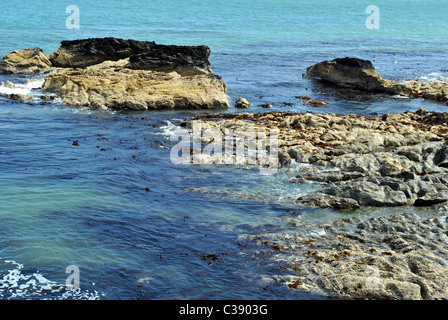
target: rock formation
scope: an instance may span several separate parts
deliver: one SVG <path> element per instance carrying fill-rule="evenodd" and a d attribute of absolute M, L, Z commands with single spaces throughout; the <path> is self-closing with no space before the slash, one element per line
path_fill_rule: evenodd
<path fill-rule="evenodd" d="M 303 195 L 297 200 L 302 206 L 341 209 L 354 209 L 367 206 L 379 207 L 404 206 L 428 206 L 448 201 L 448 147 L 445 141 L 448 137 L 448 114 L 428 111 L 422 109 L 415 112 L 407 112 L 400 114 L 388 114 L 375 118 L 351 115 L 273 112 L 262 114 L 217 115 L 204 117 L 194 121 L 202 121 L 202 128 L 214 128 L 221 131 L 223 135 L 227 129 L 262 130 L 268 132 L 274 129 L 279 130 L 278 147 L 278 155 L 279 163 L 284 166 L 293 162 L 305 164 L 288 182 L 295 183 L 309 183 L 320 187 L 317 190 Z M 218 121 L 209 118 L 223 117 Z"/>
<path fill-rule="evenodd" d="M 402 83 L 382 78 L 380 74 L 375 69 L 373 65 L 370 61 L 354 58 L 347 57 L 345 58 L 340 58 L 329 61 L 323 61 L 307 68 L 306 72 L 302 75 L 303 78 L 316 79 L 326 82 L 338 87 L 354 89 L 369 93 L 379 93 L 412 97 L 417 97 L 444 102 L 448 102 L 448 87 L 446 83 L 442 82 L 422 83 L 415 80 L 409 80 Z"/>
<path fill-rule="evenodd" d="M 241 97 L 237 99 L 235 103 L 235 107 L 238 108 L 249 108 L 250 106 L 250 104 L 245 98 Z"/>
<path fill-rule="evenodd" d="M 227 108 L 229 104 L 227 94 L 227 87 L 224 81 L 212 71 L 209 60 L 210 50 L 207 46 L 189 46 L 159 45 L 153 42 L 107 38 L 95 38 L 73 41 L 62 41 L 60 48 L 46 57 L 40 49 L 27 49 L 13 51 L 0 62 L 0 72 L 16 73 L 21 72 L 29 73 L 51 71 L 44 79 L 43 94 L 56 94 L 66 104 L 76 106 L 87 106 L 92 108 L 122 110 L 129 109 L 133 110 L 162 109 L 170 108 L 174 109 Z"/>
<path fill-rule="evenodd" d="M 273 280 L 283 283 L 291 289 L 329 295 L 346 299 L 381 300 L 448 300 L 448 270 L 447 251 L 448 238 L 446 234 L 448 226 L 447 207 L 442 207 L 442 211 L 424 216 L 402 212 L 385 216 L 362 217 L 354 216 L 334 220 L 328 223 L 315 226 L 314 232 L 303 231 L 306 227 L 300 219 L 291 218 L 289 223 L 298 226 L 296 233 L 273 233 L 252 236 L 254 241 L 276 251 L 272 259 L 285 265 L 283 274 L 275 276 Z M 269 252 L 257 253 L 265 259 Z"/>
<path fill-rule="evenodd" d="M 15 50 L 8 54 L 4 56 L 2 61 L 0 61 L 0 73 L 6 74 L 25 73 L 33 74 L 34 73 L 46 72 L 50 71 L 51 67 L 51 63 L 43 51 L 39 48 L 34 48 L 30 49 L 23 49 Z"/>
<path fill-rule="evenodd" d="M 125 110 L 168 109 L 197 109 L 224 108 L 228 107 L 228 103 L 225 84 L 221 78 L 213 74 L 203 74 L 182 76 L 176 72 L 158 72 L 146 70 L 139 70 L 128 68 L 129 58 L 117 61 L 106 61 L 100 64 L 87 67 L 83 69 L 70 69 L 58 71 L 47 76 L 43 88 L 43 93 L 52 93 L 62 98 L 67 105 L 86 106 L 102 109 Z"/>
<path fill-rule="evenodd" d="M 205 115 L 183 123 L 183 127 L 190 128 L 194 120 L 205 130 L 224 133 L 239 128 L 247 130 L 270 132 L 278 130 L 279 162 L 285 166 L 297 161 L 297 166 L 290 166 L 282 172 L 287 182 L 309 184 L 297 201 L 297 209 L 287 210 L 283 218 L 291 229 L 246 236 L 252 241 L 268 249 L 255 252 L 253 258 L 283 266 L 277 275 L 265 277 L 267 282 L 277 281 L 292 289 L 346 299 L 425 300 L 448 299 L 448 236 L 448 114 L 421 109 L 416 112 L 405 112 L 401 114 L 388 114 L 374 118 L 352 115 L 277 112 Z M 338 209 L 345 213 L 342 218 L 326 220 L 324 224 L 303 217 L 301 209 L 308 207 Z M 211 137 L 204 134 L 202 143 L 207 144 Z M 316 212 L 316 216 L 326 216 L 325 210 L 323 214 Z"/>
<path fill-rule="evenodd" d="M 134 54 L 140 54 L 149 51 L 151 47 L 155 46 L 154 42 L 119 39 L 110 37 L 108 38 L 97 38 L 69 41 L 62 41 L 59 49 L 49 55 L 49 59 L 54 67 L 71 68 L 81 68 L 97 64 L 106 61 L 116 61 L 127 58 Z"/>

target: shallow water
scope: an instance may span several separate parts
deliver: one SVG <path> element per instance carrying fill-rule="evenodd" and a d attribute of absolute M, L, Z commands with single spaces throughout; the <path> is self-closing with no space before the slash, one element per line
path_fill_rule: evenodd
<path fill-rule="evenodd" d="M 99 298 L 116 299 L 146 298 L 150 299 L 245 298 L 294 297 L 281 288 L 264 289 L 258 281 L 261 274 L 271 269 L 243 256 L 248 254 L 239 235 L 252 233 L 269 228 L 278 228 L 279 215 L 285 210 L 275 202 L 282 202 L 283 190 L 273 191 L 266 182 L 261 181 L 257 171 L 238 170 L 233 168 L 207 168 L 200 166 L 175 166 L 170 162 L 169 151 L 158 146 L 168 144 L 166 133 L 158 127 L 164 125 L 167 118 L 174 121 L 187 115 L 167 112 L 154 113 L 122 114 L 101 113 L 58 106 L 3 104 L 1 111 L 1 119 L 8 117 L 8 125 L 2 126 L 0 132 L 3 143 L 0 149 L 0 211 L 2 222 L 1 238 L 2 242 L 1 256 L 3 274 L 18 269 L 5 261 L 12 260 L 23 265 L 23 272 L 28 275 L 37 273 L 60 285 L 65 284 L 65 268 L 70 265 L 80 266 L 82 287 L 90 293 L 97 290 Z M 24 293 L 23 297 L 34 297 L 32 292 Z M 241 291 L 242 282 L 247 283 L 244 288 L 254 288 Z M 260 195 L 270 192 L 261 202 Z M 244 188 L 253 189 L 245 195 Z M 217 259 L 206 257 L 217 254 Z"/>
<path fill-rule="evenodd" d="M 294 200 L 314 187 L 284 182 L 297 168 L 285 168 L 273 176 L 261 176 L 258 170 L 243 170 L 231 167 L 175 165 L 170 161 L 170 150 L 160 147 L 170 145 L 168 127 L 203 112 L 186 111 L 128 112 L 103 112 L 63 106 L 56 101 L 43 105 L 37 101 L 29 104 L 7 102 L 4 95 L 11 92 L 5 85 L 0 88 L 0 299 L 320 299 L 325 297 L 295 292 L 263 279 L 282 272 L 281 266 L 269 260 L 254 260 L 259 249 L 243 236 L 260 233 L 298 230 L 288 223 L 288 217 L 297 216 L 312 226 L 341 215 L 335 212 L 306 210 L 295 205 Z M 348 96 L 301 78 L 307 67 L 322 60 L 348 56 L 370 59 L 383 77 L 400 80 L 411 78 L 427 79 L 448 77 L 447 65 L 448 47 L 446 1 L 427 1 L 423 7 L 408 0 L 381 4 L 381 30 L 367 30 L 364 24 L 366 5 L 348 2 L 315 1 L 311 4 L 303 1 L 221 1 L 194 3 L 190 1 L 152 1 L 143 5 L 137 1 L 99 3 L 94 6 L 86 1 L 77 1 L 81 14 L 79 30 L 66 30 L 66 4 L 40 0 L 26 5 L 10 0 L 3 3 L 3 18 L 0 22 L 0 54 L 6 54 L 14 49 L 39 46 L 48 54 L 58 48 L 60 40 L 109 36 L 154 41 L 165 44 L 206 44 L 212 48 L 212 69 L 226 81 L 231 102 L 244 95 L 252 104 L 250 112 L 266 112 L 258 104 L 271 103 L 272 110 L 353 113 L 363 114 L 411 111 L 423 108 L 445 112 L 445 105 L 419 100 L 352 95 Z M 0 76 L 0 80 L 23 84 L 21 93 L 39 94 L 39 77 Z M 65 288 L 69 265 L 79 266 L 81 291 L 72 291 Z M 304 95 L 329 102 L 326 108 L 311 108 L 294 97 Z M 231 108 L 227 112 L 247 112 Z M 31 79 L 38 80 L 30 85 L 25 82 Z"/>

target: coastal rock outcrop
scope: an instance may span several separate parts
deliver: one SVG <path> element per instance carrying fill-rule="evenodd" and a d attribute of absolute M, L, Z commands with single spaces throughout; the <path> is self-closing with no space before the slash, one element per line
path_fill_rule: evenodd
<path fill-rule="evenodd" d="M 304 183 L 318 186 L 297 199 L 299 204 L 308 207 L 343 209 L 354 209 L 362 207 L 427 206 L 448 202 L 448 146 L 446 142 L 448 135 L 448 114 L 428 111 L 421 109 L 415 112 L 406 112 L 399 114 L 388 114 L 373 118 L 355 115 L 273 112 L 262 114 L 245 113 L 234 115 L 221 115 L 221 120 L 216 120 L 220 115 L 206 116 L 193 121 L 201 121 L 201 128 L 214 128 L 224 135 L 226 130 L 237 130 L 242 128 L 249 131 L 261 130 L 269 135 L 270 130 L 278 130 L 278 160 L 280 165 L 287 166 L 293 162 L 303 164 L 287 182 L 294 183 Z"/>
<path fill-rule="evenodd" d="M 18 50 L 6 56 L 0 65 L 5 73 L 52 71 L 45 77 L 42 92 L 46 94 L 56 95 L 66 104 L 76 106 L 84 106 L 101 109 L 126 110 L 169 109 L 196 109 L 227 108 L 229 104 L 226 84 L 221 77 L 213 73 L 209 60 L 210 48 L 206 46 L 189 46 L 161 45 L 148 41 L 127 40 L 114 38 L 93 38 L 73 41 L 62 41 L 60 48 L 46 57 L 41 49 L 27 49 L 23 52 Z"/>
<path fill-rule="evenodd" d="M 147 70 L 165 72 L 171 72 L 175 71 L 181 75 L 212 74 L 209 58 L 211 52 L 208 46 L 191 46 L 159 45 L 154 42 L 144 41 L 128 40 L 109 37 L 107 38 L 94 38 L 82 40 L 68 41 L 62 41 L 59 49 L 49 55 L 49 59 L 54 67 L 69 68 L 84 68 L 90 66 L 99 64 L 105 61 L 116 61 L 129 58 L 129 63 L 128 68 L 139 70 Z"/>
<path fill-rule="evenodd" d="M 376 71 L 371 61 L 347 57 L 345 58 L 340 58 L 329 61 L 324 61 L 316 64 L 308 68 L 303 76 L 305 78 L 318 78 L 344 88 L 352 88 L 368 92 L 379 93 L 386 93 L 396 95 L 410 95 L 412 92 L 408 86 L 389 80 L 382 78 L 380 74 Z"/>
<path fill-rule="evenodd" d="M 108 61 L 81 69 L 69 69 L 56 72 L 47 76 L 43 86 L 43 93 L 52 93 L 63 99 L 65 104 L 77 106 L 88 106 L 93 108 L 119 110 L 176 109 L 200 109 L 223 108 L 228 107 L 225 82 L 219 77 L 212 74 L 182 76 L 176 72 L 159 72 L 144 70 L 137 70 L 125 67 L 129 64 L 128 58 L 114 62 Z"/>
<path fill-rule="evenodd" d="M 426 83 L 416 80 L 404 80 L 400 82 L 384 79 L 375 69 L 373 65 L 370 61 L 349 57 L 339 58 L 329 61 L 320 62 L 307 68 L 306 72 L 302 76 L 309 79 L 317 79 L 331 84 L 337 87 L 353 89 L 369 93 L 380 93 L 384 94 L 405 96 L 413 98 L 417 97 L 444 102 L 448 102 L 448 86 L 446 82 L 440 81 L 441 82 L 434 81 Z"/>
<path fill-rule="evenodd" d="M 273 280 L 284 284 L 293 290 L 299 290 L 349 299 L 378 300 L 448 300 L 448 252 L 447 248 L 448 240 L 447 234 L 448 230 L 447 207 L 445 206 L 438 212 L 419 214 L 403 212 L 379 216 L 355 216 L 332 220 L 328 223 L 313 226 L 313 232 L 302 231 L 308 227 L 299 219 L 291 219 L 290 224 L 295 223 L 299 227 L 295 233 L 274 233 L 253 236 L 253 241 L 272 249 L 276 253 L 270 257 L 275 261 L 281 261 L 284 270 L 283 274 L 275 276 Z M 270 253 L 263 251 L 259 253 L 264 259 Z"/>
<path fill-rule="evenodd" d="M 54 67 L 69 68 L 81 68 L 101 63 L 105 61 L 116 61 L 127 58 L 134 54 L 140 54 L 149 51 L 155 44 L 154 42 L 142 41 L 120 39 L 118 38 L 109 37 L 105 38 L 96 38 L 67 41 L 62 41 L 59 49 L 49 55 L 49 59 Z"/>
<path fill-rule="evenodd" d="M 0 61 L 0 73 L 7 74 L 25 73 L 30 74 L 38 73 L 43 72 L 49 72 L 51 68 L 51 63 L 43 51 L 39 48 L 28 48 L 26 49 L 21 49 L 15 50 L 4 56 L 2 61 Z"/>
<path fill-rule="evenodd" d="M 250 106 L 250 104 L 245 98 L 242 97 L 238 98 L 235 102 L 235 107 L 238 108 L 249 108 Z"/>
<path fill-rule="evenodd" d="M 165 45 L 156 45 L 150 47 L 149 50 L 141 54 L 137 54 L 131 55 L 129 60 L 131 69 L 148 70 L 164 72 L 172 72 L 174 71 L 183 76 L 203 74 L 211 74 L 212 70 L 210 65 L 209 58 L 211 52 L 209 47 L 203 45 L 201 46 L 187 46 Z"/>
<path fill-rule="evenodd" d="M 279 282 L 293 290 L 348 299 L 395 300 L 427 300 L 448 299 L 448 165 L 448 114 L 422 110 L 372 117 L 353 115 L 275 112 L 205 115 L 184 123 L 182 127 L 189 128 L 194 121 L 204 129 L 223 133 L 240 128 L 249 131 L 261 131 L 267 134 L 278 129 L 278 160 L 285 167 L 279 176 L 287 182 L 304 184 L 294 210 L 287 209 L 283 218 L 291 228 L 279 232 L 266 230 L 259 234 L 243 237 L 266 248 L 253 253 L 252 258 L 279 265 L 280 274 L 265 276 L 266 283 Z M 343 210 L 337 218 L 328 218 L 327 211 L 308 212 L 308 207 Z M 211 136 L 204 136 L 203 143 L 208 143 Z"/>

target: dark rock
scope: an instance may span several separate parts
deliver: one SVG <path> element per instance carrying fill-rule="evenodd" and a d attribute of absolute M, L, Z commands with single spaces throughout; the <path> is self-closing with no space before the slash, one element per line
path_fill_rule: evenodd
<path fill-rule="evenodd" d="M 82 68 L 101 63 L 105 61 L 117 61 L 123 59 L 129 58 L 129 67 L 134 69 L 160 71 L 167 72 L 176 71 L 182 75 L 208 74 L 212 73 L 209 60 L 210 50 L 208 46 L 191 46 L 159 45 L 154 42 L 146 41 L 128 40 L 109 37 L 107 38 L 95 38 L 61 42 L 61 47 L 50 55 L 49 59 L 54 67 L 71 68 Z"/>
<path fill-rule="evenodd" d="M 10 94 L 7 94 L 6 97 L 11 100 L 19 101 L 21 102 L 31 100 L 33 99 L 33 96 L 29 95 L 14 93 Z"/>
<path fill-rule="evenodd" d="M 150 46 L 146 52 L 139 54 L 134 54 L 129 57 L 130 64 L 133 69 L 137 69 L 159 71 L 168 72 L 175 71 L 182 75 L 207 74 L 211 74 L 212 72 L 210 65 L 209 58 L 211 52 L 209 47 L 205 46 L 187 46 L 165 45 L 159 45 L 155 44 Z"/>
<path fill-rule="evenodd" d="M 434 164 L 438 166 L 447 168 L 448 166 L 448 148 L 446 142 L 442 147 L 442 148 L 437 151 L 434 156 L 433 160 Z"/>
<path fill-rule="evenodd" d="M 419 198 L 415 200 L 414 205 L 419 207 L 424 206 L 431 206 L 442 203 L 448 201 L 448 195 L 445 193 L 441 192 L 433 196 L 426 196 Z"/>
<path fill-rule="evenodd" d="M 139 54 L 150 51 L 156 44 L 152 42 L 120 39 L 109 37 L 107 38 L 96 38 L 68 41 L 62 41 L 61 46 L 58 50 L 50 54 L 49 59 L 54 67 L 71 68 L 81 68 L 101 63 L 108 60 L 112 61 L 116 61 L 127 58 L 134 54 Z"/>
<path fill-rule="evenodd" d="M 410 87 L 387 79 L 383 79 L 375 69 L 370 61 L 354 58 L 346 57 L 318 63 L 308 68 L 306 72 L 303 76 L 305 78 L 317 78 L 343 88 L 350 88 L 367 92 L 372 92 L 385 93 L 395 95 L 409 95 L 413 93 Z"/>

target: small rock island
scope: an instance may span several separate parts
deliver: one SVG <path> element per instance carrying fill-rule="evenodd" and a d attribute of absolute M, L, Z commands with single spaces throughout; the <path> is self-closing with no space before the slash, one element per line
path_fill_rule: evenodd
<path fill-rule="evenodd" d="M 92 38 L 83 40 L 62 41 L 60 48 L 47 57 L 40 48 L 15 50 L 4 57 L 0 64 L 0 72 L 5 74 L 24 73 L 28 74 L 47 73 L 43 86 L 43 94 L 54 94 L 63 100 L 65 104 L 73 106 L 84 106 L 106 110 L 188 109 L 200 109 L 225 108 L 229 106 L 226 83 L 212 71 L 209 60 L 211 49 L 206 46 L 191 46 L 159 45 L 154 42 L 118 39 L 114 38 Z"/>

